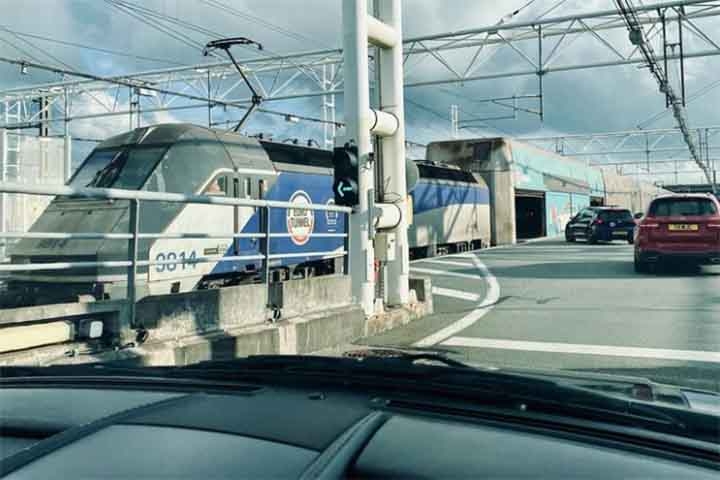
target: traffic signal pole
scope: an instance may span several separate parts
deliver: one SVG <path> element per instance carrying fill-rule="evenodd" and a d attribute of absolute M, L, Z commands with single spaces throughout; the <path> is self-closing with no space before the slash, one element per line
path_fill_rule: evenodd
<path fill-rule="evenodd" d="M 385 252 L 387 271 L 386 292 L 389 305 L 400 305 L 408 302 L 409 253 L 407 234 L 407 199 L 404 127 L 401 18 L 401 0 L 383 0 L 378 3 L 378 18 L 368 15 L 367 0 L 343 0 L 343 53 L 345 85 L 344 89 L 345 143 L 356 147 L 359 172 L 357 176 L 358 200 L 350 219 L 350 271 L 353 283 L 353 293 L 367 315 L 374 313 L 375 297 L 375 253 L 373 244 L 375 228 L 393 236 L 395 242 L 384 242 L 384 245 L 394 245 L 392 254 Z M 378 110 L 370 110 L 369 92 L 368 47 L 370 43 L 378 47 L 381 53 L 375 64 L 380 70 L 380 105 Z M 371 153 L 371 133 L 381 137 L 381 160 L 383 164 L 384 197 L 382 202 L 375 203 L 374 168 Z"/>
<path fill-rule="evenodd" d="M 342 4 L 343 20 L 343 61 L 345 90 L 344 97 L 345 138 L 356 146 L 359 166 L 358 181 L 358 203 L 350 217 L 350 267 L 353 295 L 361 306 L 367 316 L 374 312 L 375 285 L 374 278 L 374 252 L 370 229 L 369 201 L 374 189 L 374 176 L 370 154 L 371 150 L 369 94 L 368 51 L 368 34 L 366 0 L 344 0 Z"/>

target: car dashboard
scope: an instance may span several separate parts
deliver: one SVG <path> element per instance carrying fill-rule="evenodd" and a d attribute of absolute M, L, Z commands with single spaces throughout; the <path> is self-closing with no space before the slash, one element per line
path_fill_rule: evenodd
<path fill-rule="evenodd" d="M 507 478 L 718 478 L 712 465 L 683 461 L 660 452 L 536 426 L 471 417 L 423 407 L 419 400 L 398 394 L 386 396 L 333 389 L 316 390 L 268 386 L 201 387 L 189 381 L 187 388 L 177 382 L 141 384 L 115 379 L 110 382 L 62 382 L 3 385 L 0 394 L 0 475 L 7 479 L 86 478 L 414 478 L 422 477 Z"/>

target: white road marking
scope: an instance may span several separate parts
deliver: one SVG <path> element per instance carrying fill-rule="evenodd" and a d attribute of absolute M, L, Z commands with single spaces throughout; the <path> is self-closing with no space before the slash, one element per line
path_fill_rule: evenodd
<path fill-rule="evenodd" d="M 480 295 L 460 290 L 450 289 L 439 287 L 432 287 L 432 293 L 436 295 L 454 298 L 464 300 L 476 302 L 480 299 Z"/>
<path fill-rule="evenodd" d="M 452 337 L 442 342 L 442 345 L 479 348 L 555 353 L 594 355 L 621 357 L 628 357 L 715 363 L 720 363 L 720 353 L 708 351 L 662 349 L 652 348 L 581 344 L 523 341 L 486 338 L 464 337 Z"/>
<path fill-rule="evenodd" d="M 433 275 L 451 276 L 455 277 L 471 279 L 480 280 L 482 279 L 482 276 L 455 272 L 451 271 L 439 270 L 435 269 L 419 268 L 411 266 L 411 271 L 419 273 L 425 273 Z"/>
<path fill-rule="evenodd" d="M 490 311 L 499 298 L 500 294 L 500 288 L 497 280 L 487 268 L 475 255 L 469 254 L 463 254 L 461 258 L 471 258 L 475 267 L 483 277 L 487 285 L 487 293 L 485 299 L 471 312 L 452 324 L 414 343 L 413 346 L 420 347 L 428 347 L 439 343 L 449 338 L 472 325 Z M 435 271 L 441 274 L 451 274 L 464 277 L 469 275 L 453 272 Z M 430 270 L 428 269 L 416 269 L 416 271 L 421 270 Z"/>
<path fill-rule="evenodd" d="M 458 266 L 466 268 L 474 268 L 473 264 L 466 262 L 462 262 L 452 261 L 437 259 L 422 259 L 421 262 L 447 266 Z"/>

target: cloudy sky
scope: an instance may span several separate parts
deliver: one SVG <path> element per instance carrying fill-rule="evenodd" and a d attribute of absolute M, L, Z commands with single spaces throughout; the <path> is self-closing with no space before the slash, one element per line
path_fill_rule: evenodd
<path fill-rule="evenodd" d="M 100 75 L 113 75 L 205 61 L 197 45 L 205 43 L 210 35 L 131 15 L 117 7 L 118 3 L 138 5 L 221 36 L 246 36 L 263 43 L 266 52 L 283 53 L 341 46 L 342 41 L 341 0 L 132 0 L 0 0 L 0 57 L 30 59 Z M 526 136 L 562 133 L 587 133 L 631 129 L 642 123 L 645 128 L 674 127 L 672 115 L 646 121 L 664 109 L 664 100 L 647 69 L 630 66 L 546 74 L 544 90 L 545 119 L 542 123 L 537 116 L 519 111 L 515 119 L 491 120 L 473 130 L 461 130 L 463 136 L 511 135 Z M 615 8 L 613 0 L 403 0 L 404 37 L 493 25 L 500 21 L 526 21 L 544 14 L 548 17 Z M 450 137 L 449 109 L 452 103 L 460 106 L 460 118 L 508 116 L 509 110 L 473 100 L 504 96 L 538 94 L 537 76 L 527 76 L 432 87 L 409 88 L 405 91 L 408 139 L 423 143 Z M 559 51 L 555 65 L 611 60 L 613 54 L 590 34 L 584 34 Z M 475 75 L 531 68 L 524 58 L 507 46 L 488 48 L 479 57 Z M 288 124 L 280 118 L 258 114 L 248 123 L 247 132 L 272 131 L 279 137 L 320 138 L 321 133 L 315 124 Z M 720 56 L 686 61 L 686 83 L 689 96 L 719 82 Z M 691 127 L 720 124 L 720 88 L 710 89 L 687 106 Z M 58 76 L 34 70 L 21 76 L 17 67 L 0 63 L 0 89 L 58 80 Z M 416 57 L 406 63 L 407 83 L 448 77 L 450 73 L 432 59 Z M 106 136 L 127 127 L 127 121 L 119 118 L 104 121 L 76 122 L 74 135 Z M 321 115 L 319 98 L 268 103 L 268 108 L 315 116 Z M 206 122 L 206 112 L 188 111 L 146 115 L 144 122 L 181 121 Z M 618 30 L 603 36 L 625 55 L 631 50 L 626 31 Z M 467 49 L 446 55 L 451 67 L 463 70 L 475 51 Z M 694 22 L 719 43 L 720 19 L 710 18 Z M 686 32 L 686 51 L 708 50 L 708 44 Z M 532 42 L 518 45 L 521 50 L 534 58 L 537 46 Z M 77 106 L 78 111 L 95 112 L 98 105 Z M 537 101 L 526 101 L 522 107 L 536 109 Z M 687 173 L 679 180 L 690 181 L 695 178 Z M 557 37 L 548 41 L 545 49 L 551 49 Z M 627 155 L 613 160 L 633 160 Z M 227 118 L 237 118 L 238 114 L 230 112 Z M 637 5 L 655 0 L 633 1 Z M 239 58 L 252 56 L 241 51 Z M 156 30 L 164 25 L 166 32 Z M 688 158 L 684 152 L 677 158 Z"/>

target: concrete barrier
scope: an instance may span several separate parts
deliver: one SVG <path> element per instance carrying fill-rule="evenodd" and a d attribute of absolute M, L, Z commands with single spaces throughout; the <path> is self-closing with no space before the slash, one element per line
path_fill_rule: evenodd
<path fill-rule="evenodd" d="M 268 319 L 266 286 L 262 283 L 224 288 L 145 297 L 136 305 L 136 321 L 151 331 L 151 336 L 160 339 L 177 338 L 195 333 L 206 333 L 226 329 L 262 324 Z"/>
<path fill-rule="evenodd" d="M 94 316 L 105 314 L 117 314 L 121 309 L 124 301 L 113 300 L 115 301 L 105 301 L 81 303 L 77 302 L 16 308 L 4 309 L 0 309 L 0 327 L 9 326 L 13 324 L 47 321 L 59 319 L 66 319 L 75 317 Z"/>
<path fill-rule="evenodd" d="M 352 302 L 351 282 L 349 277 L 337 275 L 327 275 L 301 280 L 291 280 L 282 283 L 282 318 L 289 318 L 318 310 L 319 308 L 330 309 L 348 305 Z"/>
<path fill-rule="evenodd" d="M 129 341 L 118 348 L 102 348 L 100 342 L 57 345 L 8 354 L 0 354 L 0 365 L 24 364 L 37 365 L 107 361 L 122 361 L 130 364 L 151 365 L 185 365 L 207 360 L 225 360 L 254 354 L 306 354 L 351 343 L 365 336 L 372 335 L 406 324 L 433 311 L 430 278 L 412 278 L 410 282 L 411 289 L 418 301 L 406 307 L 393 309 L 367 319 L 358 305 L 351 303 L 350 278 L 343 276 L 330 276 L 301 281 L 285 282 L 282 287 L 284 317 L 276 323 L 267 322 L 265 285 L 251 285 L 146 298 L 137 305 L 137 318 L 151 331 L 147 342 L 138 346 Z"/>

